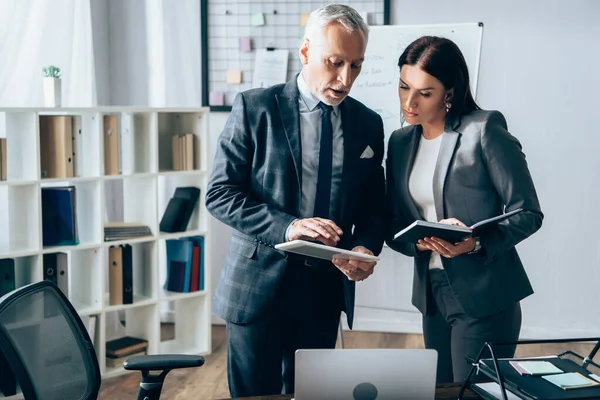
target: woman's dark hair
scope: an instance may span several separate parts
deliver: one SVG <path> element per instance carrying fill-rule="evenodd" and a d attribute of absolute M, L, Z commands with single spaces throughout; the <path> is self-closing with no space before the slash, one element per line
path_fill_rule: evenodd
<path fill-rule="evenodd" d="M 452 105 L 448 113 L 452 115 L 463 115 L 475 110 L 481 109 L 474 100 L 471 93 L 468 69 L 463 54 L 454 42 L 445 38 L 433 36 L 423 36 L 411 43 L 399 57 L 398 64 L 399 69 L 404 65 L 418 65 L 422 70 L 438 79 L 442 83 L 446 90 L 454 89 L 453 97 L 451 103 Z"/>

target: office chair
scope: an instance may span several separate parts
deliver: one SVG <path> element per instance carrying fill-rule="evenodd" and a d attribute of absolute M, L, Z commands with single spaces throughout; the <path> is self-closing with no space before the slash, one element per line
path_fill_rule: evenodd
<path fill-rule="evenodd" d="M 73 306 L 57 286 L 48 281 L 41 281 L 21 287 L 0 298 L 0 349 L 15 375 L 25 400 L 84 400 L 97 398 L 101 382 L 100 370 L 95 351 L 87 331 Z M 155 400 L 159 399 L 165 377 L 171 369 L 198 367 L 204 364 L 204 358 L 200 356 L 186 355 L 148 355 L 130 357 L 124 364 L 125 369 L 141 371 L 142 377 L 138 394 L 138 400 Z M 159 374 L 151 374 L 150 371 L 163 371 Z"/>

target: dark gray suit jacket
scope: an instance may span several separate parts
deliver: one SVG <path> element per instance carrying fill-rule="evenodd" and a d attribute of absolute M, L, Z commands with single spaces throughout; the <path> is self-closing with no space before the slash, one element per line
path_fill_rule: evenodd
<path fill-rule="evenodd" d="M 213 216 L 234 229 L 228 248 L 226 260 L 214 297 L 213 310 L 225 320 L 236 323 L 251 323 L 270 305 L 281 281 L 288 261 L 286 253 L 272 248 L 277 244 L 285 241 L 286 228 L 300 213 L 302 171 L 299 102 L 299 93 L 295 78 L 287 83 L 264 89 L 255 89 L 239 94 L 234 101 L 232 112 L 219 139 L 212 173 L 206 193 L 206 207 Z M 339 214 L 333 218 L 343 231 L 339 247 L 348 249 L 361 245 L 379 255 L 385 238 L 384 213 L 385 184 L 382 162 L 384 150 L 383 125 L 380 116 L 349 96 L 340 104 L 344 145 L 344 155 Z M 351 326 L 353 316 L 355 284 L 340 274 L 344 287 L 345 309 Z M 375 152 L 372 158 L 360 158 L 367 145 Z"/>
<path fill-rule="evenodd" d="M 499 111 L 473 111 L 461 118 L 447 119 L 433 179 L 434 200 L 438 220 L 455 217 L 469 226 L 481 220 L 495 216 L 517 208 L 524 208 L 522 212 L 501 223 L 481 236 L 481 241 L 484 252 L 479 255 L 464 254 L 451 259 L 441 259 L 457 301 L 468 315 L 478 318 L 495 313 L 534 293 L 515 247 L 520 242 L 541 228 L 543 216 L 531 176 L 519 141 L 508 132 L 505 119 Z M 414 244 L 399 244 L 392 242 L 393 235 L 418 219 L 423 219 L 409 193 L 408 181 L 418 147 L 422 131 L 420 126 L 410 126 L 393 132 L 389 142 L 386 167 L 387 181 L 387 201 L 392 221 L 392 228 L 387 239 L 390 248 L 415 258 L 412 303 L 424 314 L 431 310 L 431 291 L 428 279 L 428 265 L 431 252 L 420 252 Z"/>

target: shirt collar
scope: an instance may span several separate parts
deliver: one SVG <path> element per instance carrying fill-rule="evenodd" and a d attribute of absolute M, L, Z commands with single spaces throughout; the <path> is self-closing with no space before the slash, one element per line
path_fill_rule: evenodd
<path fill-rule="evenodd" d="M 299 73 L 297 79 L 297 83 L 300 94 L 301 99 L 309 110 L 309 111 L 313 111 L 316 107 L 317 108 L 320 101 L 318 98 L 313 95 L 308 86 L 301 73 Z M 334 116 L 339 117 L 339 105 L 335 105 L 333 108 L 333 112 Z"/>

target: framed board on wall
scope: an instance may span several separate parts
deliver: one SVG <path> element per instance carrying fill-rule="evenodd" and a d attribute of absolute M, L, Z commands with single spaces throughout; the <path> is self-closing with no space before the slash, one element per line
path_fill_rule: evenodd
<path fill-rule="evenodd" d="M 234 98 L 238 93 L 252 88 L 255 60 L 258 52 L 277 50 L 287 50 L 287 81 L 302 69 L 297 52 L 304 32 L 304 24 L 310 12 L 332 2 L 317 0 L 201 0 L 201 38 L 202 100 L 203 106 L 209 106 L 211 111 L 230 111 Z M 346 0 L 344 3 L 353 7 L 365 17 L 370 26 L 389 25 L 390 11 L 390 0 Z"/>

